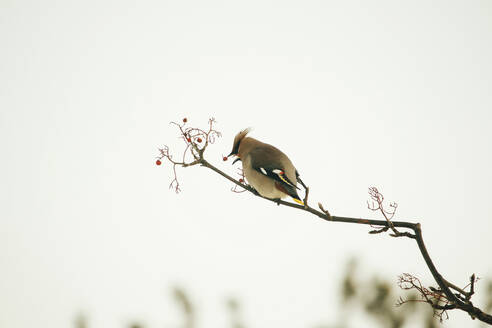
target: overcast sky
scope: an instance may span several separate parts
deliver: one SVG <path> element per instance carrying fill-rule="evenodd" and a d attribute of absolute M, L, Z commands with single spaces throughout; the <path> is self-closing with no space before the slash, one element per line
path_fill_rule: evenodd
<path fill-rule="evenodd" d="M 168 123 L 187 117 L 191 126 L 206 127 L 208 117 L 215 117 L 223 136 L 206 154 L 208 160 L 232 175 L 236 169 L 220 157 L 230 151 L 235 133 L 248 126 L 255 128 L 250 134 L 287 152 L 311 190 L 311 204 L 321 201 L 335 216 L 378 217 L 366 209 L 367 187 L 376 185 L 390 201 L 399 202 L 397 218 L 421 222 L 428 250 L 446 279 L 463 286 L 471 274 L 492 278 L 492 193 L 492 5 L 490 1 L 150 1 L 14 1 L 0 1 L 0 327 L 69 327 L 78 313 L 87 313 L 91 328 L 121 328 L 131 320 L 140 320 L 150 327 L 169 327 L 179 322 L 180 315 L 170 295 L 171 286 L 182 285 L 197 304 L 200 327 L 226 327 L 225 298 L 234 294 L 242 303 L 247 327 L 310 327 L 319 322 L 335 323 L 338 319 L 338 284 L 345 261 L 351 256 L 359 257 L 368 275 L 378 273 L 394 281 L 399 273 L 412 272 L 429 285 L 434 283 L 413 241 L 368 234 L 368 227 L 325 222 L 310 215 L 267 202 L 247 194 L 231 193 L 231 184 L 211 171 L 197 167 L 178 170 L 183 193 L 177 194 L 167 188 L 173 173 L 168 163 L 154 166 L 157 148 L 166 144 L 178 154 L 183 150 L 175 129 Z M 462 313 L 453 312 L 443 328 L 477 325 Z M 478 284 L 475 305 L 480 305 L 485 286 Z"/>

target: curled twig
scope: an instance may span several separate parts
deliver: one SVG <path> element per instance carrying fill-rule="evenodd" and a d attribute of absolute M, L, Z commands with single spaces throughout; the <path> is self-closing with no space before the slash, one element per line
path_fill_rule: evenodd
<path fill-rule="evenodd" d="M 397 283 L 399 287 L 405 290 L 410 290 L 415 289 L 419 294 L 422 299 L 406 299 L 406 300 L 401 297 L 400 298 L 396 305 L 400 306 L 408 302 L 424 302 L 430 304 L 434 311 L 434 316 L 438 317 L 442 323 L 444 317 L 449 318 L 447 311 L 456 308 L 456 305 L 451 302 L 443 293 L 441 290 L 431 287 L 427 288 L 423 287 L 421 281 L 416 277 L 408 273 L 404 273 L 398 277 L 398 281 Z"/>
<path fill-rule="evenodd" d="M 370 234 L 377 234 L 385 232 L 391 229 L 393 233 L 389 236 L 396 237 L 407 237 L 415 239 L 415 235 L 408 232 L 401 232 L 397 230 L 392 221 L 391 221 L 395 214 L 398 206 L 397 203 L 393 202 L 389 204 L 390 210 L 385 209 L 383 202 L 384 202 L 384 196 L 380 193 L 376 187 L 370 187 L 368 192 L 371 199 L 371 204 L 367 201 L 368 208 L 372 211 L 379 211 L 384 217 L 388 224 L 387 226 L 369 231 Z"/>
<path fill-rule="evenodd" d="M 187 122 L 185 117 L 182 124 L 175 122 L 169 122 L 179 128 L 180 133 L 179 138 L 184 142 L 186 147 L 181 157 L 182 158 L 180 162 L 174 160 L 170 152 L 169 147 L 165 145 L 163 148 L 159 148 L 159 156 L 156 157 L 159 161 L 165 159 L 171 163 L 173 168 L 174 177 L 170 184 L 169 188 L 173 188 L 177 194 L 181 191 L 179 181 L 177 175 L 176 166 L 186 167 L 201 164 L 204 159 L 203 154 L 208 145 L 214 143 L 216 139 L 221 136 L 221 133 L 214 129 L 215 118 L 211 118 L 208 123 L 209 127 L 207 130 L 186 126 Z M 192 157 L 191 161 L 186 159 Z"/>

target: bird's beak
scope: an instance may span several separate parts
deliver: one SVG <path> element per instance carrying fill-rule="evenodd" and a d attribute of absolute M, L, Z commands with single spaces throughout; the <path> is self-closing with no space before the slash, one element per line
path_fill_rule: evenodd
<path fill-rule="evenodd" d="M 240 158 L 237 154 L 232 153 L 234 152 L 232 150 L 231 153 L 226 157 L 236 156 L 237 158 L 231 163 L 233 164 L 241 159 Z"/>

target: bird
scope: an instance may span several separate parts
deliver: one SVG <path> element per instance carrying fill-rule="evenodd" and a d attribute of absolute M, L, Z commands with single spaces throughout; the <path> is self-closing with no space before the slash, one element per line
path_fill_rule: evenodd
<path fill-rule="evenodd" d="M 232 164 L 241 159 L 244 175 L 248 182 L 261 196 L 278 201 L 283 198 L 290 196 L 297 204 L 304 205 L 298 194 L 297 190 L 300 190 L 297 185 L 299 181 L 305 189 L 307 188 L 300 178 L 298 172 L 288 157 L 276 147 L 247 136 L 252 129 L 248 128 L 238 132 L 234 139 L 232 150 L 228 157 L 236 155 L 237 157 Z"/>

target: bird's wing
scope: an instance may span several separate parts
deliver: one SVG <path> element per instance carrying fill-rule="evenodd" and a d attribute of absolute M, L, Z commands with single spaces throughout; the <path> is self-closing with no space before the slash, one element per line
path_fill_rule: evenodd
<path fill-rule="evenodd" d="M 280 183 L 282 185 L 284 185 L 289 189 L 293 188 L 301 190 L 286 176 L 284 169 L 280 163 L 276 163 L 270 158 L 272 157 L 271 152 L 264 148 L 259 148 L 251 151 L 252 159 L 251 164 L 252 168 L 260 173 L 269 177 Z"/>

